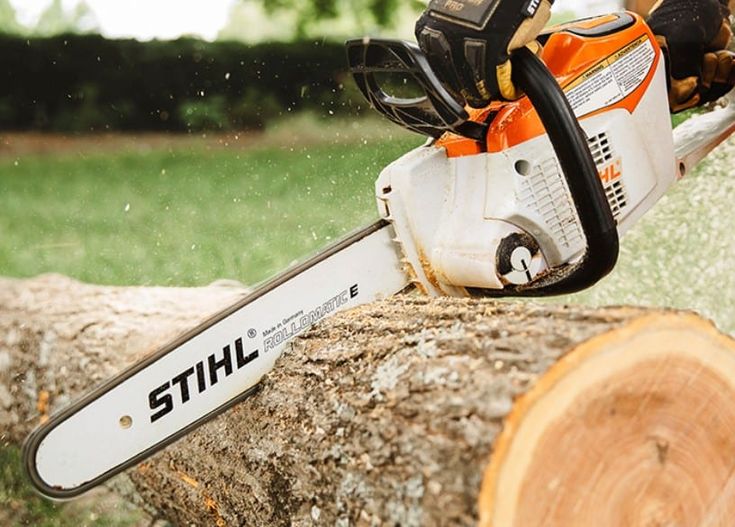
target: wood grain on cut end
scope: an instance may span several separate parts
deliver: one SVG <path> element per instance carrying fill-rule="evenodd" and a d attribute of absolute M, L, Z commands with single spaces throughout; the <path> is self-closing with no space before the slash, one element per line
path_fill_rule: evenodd
<path fill-rule="evenodd" d="M 644 527 L 669 525 L 721 527 L 731 526 L 735 513 L 735 389 L 735 341 L 721 335 L 710 324 L 692 315 L 656 314 L 584 342 L 558 362 L 515 405 L 496 444 L 484 477 L 479 503 L 482 527 L 548 526 Z"/>

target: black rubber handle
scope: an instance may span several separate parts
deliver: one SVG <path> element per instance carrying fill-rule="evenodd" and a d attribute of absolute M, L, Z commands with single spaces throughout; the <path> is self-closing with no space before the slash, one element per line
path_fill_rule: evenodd
<path fill-rule="evenodd" d="M 548 296 L 575 293 L 594 285 L 611 271 L 617 262 L 619 251 L 619 241 L 617 229 L 596 165 L 591 154 L 586 136 L 579 124 L 570 105 L 556 80 L 541 60 L 525 47 L 512 55 L 513 81 L 527 94 L 547 132 L 559 161 L 570 191 L 587 243 L 587 250 L 579 263 L 551 273 L 530 285 L 515 287 L 511 294 L 515 296 Z M 509 291 L 503 291 L 498 296 L 507 296 Z"/>

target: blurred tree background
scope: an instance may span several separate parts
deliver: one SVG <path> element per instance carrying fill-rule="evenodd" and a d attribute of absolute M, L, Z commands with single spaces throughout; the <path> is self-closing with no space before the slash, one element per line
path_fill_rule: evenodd
<path fill-rule="evenodd" d="M 4 129 L 28 129 L 52 131 L 182 131 L 259 129 L 270 119 L 307 109 L 322 116 L 358 112 L 363 104 L 347 86 L 343 45 L 317 41 L 247 45 L 235 42 L 207 42 L 190 38 L 167 41 L 108 40 L 96 35 L 64 35 L 39 38 L 0 37 L 0 126 Z"/>
<path fill-rule="evenodd" d="M 393 32 L 398 28 L 404 36 L 410 30 L 416 17 L 426 6 L 426 1 L 415 0 L 244 0 L 234 5 L 232 10 L 230 20 L 220 33 L 220 38 L 249 42 L 266 39 L 302 39 L 312 37 L 322 38 L 326 34 L 331 40 L 370 33 L 387 29 Z M 265 18 L 268 22 L 264 27 L 254 28 L 251 20 Z"/>
<path fill-rule="evenodd" d="M 52 0 L 47 7 L 43 10 L 35 24 L 31 26 L 25 25 L 18 21 L 15 9 L 9 0 L 0 0 L 0 32 L 7 34 L 42 36 L 49 36 L 67 33 L 71 34 L 92 33 L 97 32 L 99 28 L 95 16 L 87 3 L 83 0 L 79 2 L 71 9 L 65 9 L 62 0 Z"/>
<path fill-rule="evenodd" d="M 107 39 L 97 34 L 99 26 L 89 5 L 82 0 L 69 10 L 61 0 L 52 0 L 32 27 L 19 22 L 10 0 L 0 1 L 0 130 L 31 130 L 65 132 L 134 131 L 196 132 L 262 129 L 268 121 L 306 109 L 317 116 L 356 115 L 364 109 L 364 103 L 348 81 L 342 41 L 348 36 L 396 30 L 397 26 L 410 24 L 425 4 L 419 1 L 377 0 L 267 0 L 243 0 L 232 5 L 228 21 L 213 42 L 187 36 L 171 41 L 140 42 L 132 39 Z"/>

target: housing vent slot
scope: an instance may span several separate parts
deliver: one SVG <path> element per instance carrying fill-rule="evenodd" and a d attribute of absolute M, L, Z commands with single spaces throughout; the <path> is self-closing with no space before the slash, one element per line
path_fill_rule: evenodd
<path fill-rule="evenodd" d="M 588 139 L 589 147 L 596 165 L 601 172 L 617 159 L 607 134 L 603 132 Z M 617 221 L 628 205 L 628 194 L 621 177 L 604 184 L 604 188 L 614 219 Z"/>

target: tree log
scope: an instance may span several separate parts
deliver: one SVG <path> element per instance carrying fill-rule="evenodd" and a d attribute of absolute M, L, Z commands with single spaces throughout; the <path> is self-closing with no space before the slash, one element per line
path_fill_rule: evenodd
<path fill-rule="evenodd" d="M 405 294 L 325 320 L 292 346 L 254 396 L 127 473 L 142 498 L 176 525 L 477 525 L 498 527 L 573 526 L 731 525 L 735 514 L 735 403 L 735 344 L 697 316 L 688 313 L 630 308 L 591 309 L 482 300 L 430 299 Z M 94 287 L 53 276 L 33 280 L 0 282 L 0 427 L 11 440 L 18 441 L 47 413 L 245 293 L 242 288 L 163 289 Z"/>

